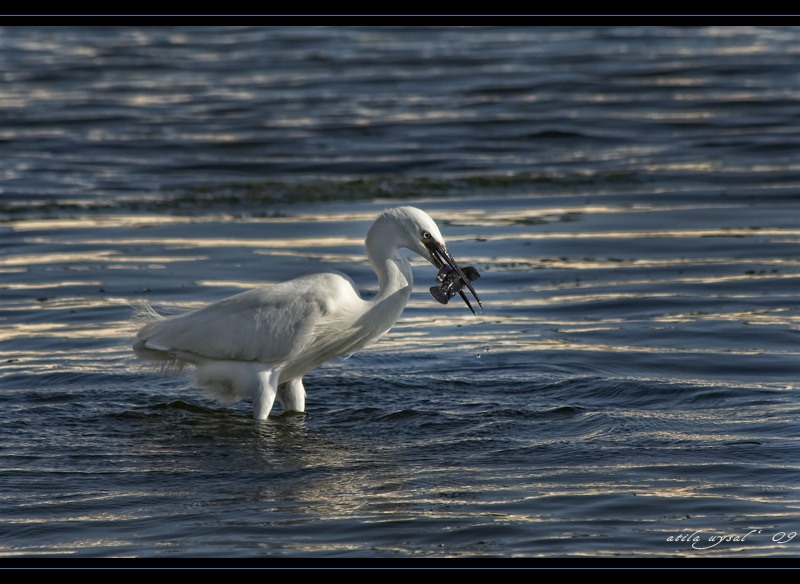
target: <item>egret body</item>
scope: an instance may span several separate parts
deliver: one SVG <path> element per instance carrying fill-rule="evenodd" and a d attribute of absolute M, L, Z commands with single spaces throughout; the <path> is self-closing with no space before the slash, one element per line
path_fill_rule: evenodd
<path fill-rule="evenodd" d="M 468 278 L 447 251 L 444 240 L 435 222 L 424 211 L 411 207 L 398 207 L 384 211 L 372 225 L 366 237 L 366 251 L 368 259 L 378 277 L 378 294 L 366 300 L 361 297 L 354 282 L 345 274 L 333 271 L 304 276 L 284 282 L 252 289 L 193 311 L 166 318 L 151 312 L 153 320 L 139 331 L 133 349 L 139 358 L 162 365 L 182 367 L 188 364 L 196 367 L 196 383 L 222 401 L 252 400 L 255 419 L 262 420 L 268 418 L 277 397 L 285 411 L 305 411 L 305 391 L 302 379 L 305 374 L 333 358 L 350 354 L 374 342 L 387 332 L 401 316 L 412 291 L 413 277 L 409 261 L 400 255 L 401 248 L 410 249 L 448 273 L 447 290 L 454 290 L 440 302 L 445 303 L 457 290 L 471 310 L 475 312 L 461 288 L 465 284 L 480 307 L 480 301 L 470 282 L 479 276 L 472 267 Z M 459 286 L 450 283 L 455 276 Z"/>

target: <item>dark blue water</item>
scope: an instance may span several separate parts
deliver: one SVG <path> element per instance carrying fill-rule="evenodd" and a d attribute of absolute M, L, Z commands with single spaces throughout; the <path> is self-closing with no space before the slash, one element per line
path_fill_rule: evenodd
<path fill-rule="evenodd" d="M 0 29 L 0 556 L 7 558 L 272 558 L 314 559 L 506 558 L 773 558 L 798 556 L 800 495 L 800 333 L 798 244 L 800 240 L 800 30 L 792 27 L 510 27 L 492 28 L 252 27 L 8 27 Z M 476 286 L 486 309 L 476 317 L 455 301 L 443 307 L 428 296 L 436 270 L 415 259 L 416 289 L 402 319 L 377 345 L 307 375 L 307 413 L 253 421 L 249 403 L 218 404 L 190 386 L 190 377 L 165 378 L 137 367 L 130 349 L 132 304 L 146 298 L 158 307 L 194 308 L 248 288 L 331 267 L 349 273 L 366 295 L 377 285 L 362 248 L 367 229 L 380 210 L 398 204 L 415 204 L 436 218 L 454 256 L 483 274 Z"/>

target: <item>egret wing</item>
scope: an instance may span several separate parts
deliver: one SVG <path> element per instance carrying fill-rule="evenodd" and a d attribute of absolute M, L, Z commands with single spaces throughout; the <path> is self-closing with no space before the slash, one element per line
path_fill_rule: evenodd
<path fill-rule="evenodd" d="M 353 295 L 361 301 L 349 280 L 332 273 L 323 273 L 246 291 L 200 309 L 149 324 L 139 332 L 138 337 L 147 348 L 174 353 L 189 353 L 198 357 L 219 360 L 256 361 L 267 363 L 281 362 L 300 351 L 314 339 L 316 331 L 329 322 L 344 303 L 342 295 Z"/>

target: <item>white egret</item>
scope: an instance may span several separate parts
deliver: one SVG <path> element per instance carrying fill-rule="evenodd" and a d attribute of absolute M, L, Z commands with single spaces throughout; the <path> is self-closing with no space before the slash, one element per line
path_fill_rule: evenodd
<path fill-rule="evenodd" d="M 150 311 L 153 320 L 139 331 L 133 349 L 139 358 L 170 367 L 182 367 L 188 363 L 196 368 L 196 383 L 223 401 L 252 400 L 255 418 L 262 421 L 268 417 L 277 397 L 285 411 L 305 411 L 304 375 L 332 358 L 352 353 L 374 342 L 389 330 L 400 317 L 412 291 L 413 277 L 409 261 L 400 255 L 400 248 L 406 248 L 424 257 L 440 270 L 437 278 L 441 285 L 432 287 L 431 294 L 443 304 L 458 292 L 474 314 L 474 310 L 462 289 L 466 285 L 480 307 L 481 303 L 470 282 L 480 276 L 474 268 L 467 266 L 462 270 L 448 252 L 438 226 L 424 211 L 411 207 L 397 207 L 384 211 L 370 228 L 365 241 L 368 259 L 378 277 L 379 291 L 372 299 L 361 298 L 353 281 L 343 273 L 333 271 L 304 276 L 281 283 L 255 288 L 193 311 L 166 318 Z"/>

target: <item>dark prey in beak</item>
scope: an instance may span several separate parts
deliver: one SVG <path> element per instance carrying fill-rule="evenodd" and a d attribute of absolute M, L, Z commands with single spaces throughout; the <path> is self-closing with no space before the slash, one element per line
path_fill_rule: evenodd
<path fill-rule="evenodd" d="M 437 280 L 441 285 L 431 287 L 430 292 L 434 299 L 443 304 L 447 304 L 450 299 L 457 293 L 459 294 L 473 314 L 477 314 L 463 290 L 464 286 L 470 291 L 482 310 L 482 303 L 470 282 L 477 279 L 481 276 L 473 266 L 466 266 L 461 269 L 445 248 L 435 243 L 435 242 L 425 243 L 432 256 L 434 264 L 440 269 L 437 275 Z"/>

